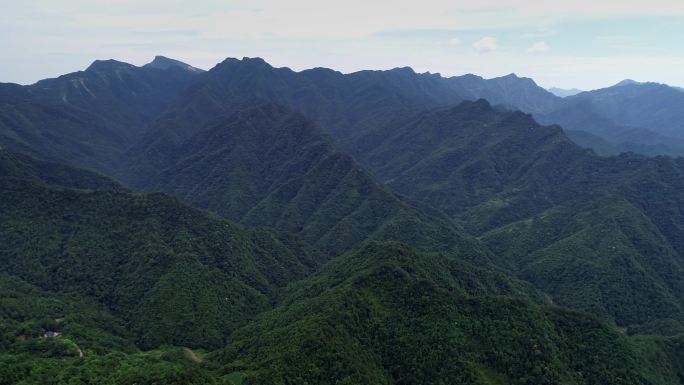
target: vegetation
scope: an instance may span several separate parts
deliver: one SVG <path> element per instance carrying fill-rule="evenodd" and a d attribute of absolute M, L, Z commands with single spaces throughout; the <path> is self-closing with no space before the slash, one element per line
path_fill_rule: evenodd
<path fill-rule="evenodd" d="M 631 326 L 667 318 L 682 320 L 684 302 L 682 217 L 677 207 L 684 203 L 682 170 L 684 165 L 681 159 L 649 158 L 628 154 L 615 157 L 600 157 L 580 148 L 567 139 L 559 128 L 539 126 L 529 115 L 518 112 L 499 111 L 482 100 L 422 114 L 396 127 L 389 135 L 370 136 L 369 142 L 376 142 L 362 160 L 395 190 L 415 200 L 434 205 L 461 221 L 491 249 L 498 266 L 534 284 L 561 305 L 589 312 L 623 326 Z"/>
<path fill-rule="evenodd" d="M 268 103 L 257 107 L 247 108 L 188 139 L 163 170 L 157 175 L 138 175 L 146 182 L 138 186 L 148 190 L 161 190 L 175 195 L 196 206 L 211 210 L 233 220 L 252 226 L 268 226 L 283 232 L 294 234 L 330 256 L 336 256 L 368 238 L 400 240 L 425 249 L 441 250 L 471 248 L 465 254 L 475 257 L 483 254 L 447 220 L 437 215 L 428 214 L 411 204 L 403 201 L 379 185 L 350 157 L 336 150 L 330 140 L 311 123 L 299 115 Z"/>
<path fill-rule="evenodd" d="M 332 384 L 336 383 L 417 384 L 657 384 L 677 384 L 682 373 L 674 356 L 658 353 L 660 348 L 634 342 L 616 330 L 586 315 L 557 308 L 539 301 L 535 293 L 523 284 L 499 275 L 476 269 L 443 255 L 426 255 L 397 244 L 371 244 L 330 263 L 319 272 L 292 288 L 284 305 L 262 316 L 233 336 L 233 342 L 211 357 L 226 364 L 224 370 L 242 373 L 246 384 Z M 651 362 L 641 355 L 646 353 L 660 355 Z"/>
<path fill-rule="evenodd" d="M 55 161 L 112 174 L 124 151 L 137 141 L 147 125 L 166 109 L 178 94 L 190 84 L 198 73 L 176 67 L 163 69 L 145 67 L 140 68 L 124 63 L 111 60 L 94 62 L 88 69 L 56 78 L 43 80 L 35 84 L 27 86 L 0 84 L 0 146 L 29 154 L 37 158 Z"/>
<path fill-rule="evenodd" d="M 229 332 L 255 314 L 268 308 L 278 289 L 291 280 L 302 277 L 316 265 L 316 260 L 294 241 L 286 239 L 281 242 L 276 235 L 264 230 L 247 230 L 208 214 L 197 211 L 161 194 L 143 195 L 122 191 L 69 189 L 16 178 L 0 178 L 3 199 L 0 203 L 0 270 L 44 290 L 68 294 L 96 301 L 126 322 L 141 346 L 153 347 L 163 343 L 190 346 L 220 347 Z"/>
<path fill-rule="evenodd" d="M 0 84 L 0 384 L 630 384 L 677 385 L 684 381 L 684 160 L 628 154 L 602 158 L 573 144 L 558 126 L 542 127 L 526 113 L 507 111 L 511 105 L 539 115 L 569 106 L 526 79 L 509 76 L 488 81 L 471 75 L 448 79 L 403 68 L 344 75 L 324 68 L 300 72 L 274 68 L 259 59 L 228 59 L 207 73 L 164 57 L 142 68 L 114 61 L 97 61 L 85 71 L 27 86 Z M 160 193 L 136 193 L 99 174 L 65 165 L 77 165 L 115 176 L 133 188 Z M 462 100 L 484 97 L 499 107 L 482 100 L 446 107 Z M 600 109 L 586 110 L 612 124 Z"/>

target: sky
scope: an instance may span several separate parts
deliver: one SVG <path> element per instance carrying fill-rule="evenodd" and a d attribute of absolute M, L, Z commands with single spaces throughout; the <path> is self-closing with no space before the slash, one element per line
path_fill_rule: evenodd
<path fill-rule="evenodd" d="M 220 0 L 0 0 L 0 82 L 31 84 L 38 80 L 84 69 L 94 60 L 112 58 L 138 65 L 145 64 L 158 54 L 178 59 L 200 68 L 209 69 L 227 57 L 262 57 L 273 65 L 300 70 L 315 67 L 328 67 L 344 72 L 410 66 L 418 72 L 430 72 L 450 76 L 472 73 L 488 78 L 514 73 L 532 78 L 543 87 L 577 88 L 587 90 L 609 86 L 627 78 L 684 86 L 684 0 L 424 0 L 416 1 L 394 0 L 254 0 L 244 1 Z"/>

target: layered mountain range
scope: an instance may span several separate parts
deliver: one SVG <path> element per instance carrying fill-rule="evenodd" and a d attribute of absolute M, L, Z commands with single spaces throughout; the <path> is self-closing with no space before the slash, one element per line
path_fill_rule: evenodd
<path fill-rule="evenodd" d="M 647 154 L 678 154 L 683 92 L 665 85 L 631 82 L 561 98 L 516 75 L 487 80 L 473 75 L 449 78 L 404 68 L 347 74 L 320 68 L 298 72 L 271 66 L 262 59 L 227 59 L 207 72 L 161 55 L 142 68 L 113 60 L 96 61 L 86 70 L 29 85 L 0 84 L 0 383 L 201 384 L 682 384 L 684 373 L 684 159 Z"/>

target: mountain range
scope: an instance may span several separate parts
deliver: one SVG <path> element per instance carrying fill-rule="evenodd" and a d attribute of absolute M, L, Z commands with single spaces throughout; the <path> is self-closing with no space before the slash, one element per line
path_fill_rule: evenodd
<path fill-rule="evenodd" d="M 583 92 L 582 90 L 574 88 L 570 89 L 565 89 L 554 87 L 548 89 L 548 91 L 557 96 L 560 97 L 564 98 L 569 96 L 573 96 Z"/>
<path fill-rule="evenodd" d="M 609 88 L 560 97 L 515 74 L 489 80 L 473 75 L 447 78 L 406 68 L 345 74 L 323 67 L 299 72 L 273 67 L 260 58 L 227 59 L 207 71 L 161 56 L 141 67 L 112 60 L 96 61 L 86 70 L 29 85 L 0 84 L 0 384 L 481 384 L 683 384 L 684 374 L 684 159 L 652 154 L 677 154 L 682 92 L 666 85 L 628 81 Z"/>

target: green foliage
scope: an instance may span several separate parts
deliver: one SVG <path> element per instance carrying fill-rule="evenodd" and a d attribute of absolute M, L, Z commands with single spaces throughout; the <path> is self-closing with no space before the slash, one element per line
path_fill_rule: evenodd
<path fill-rule="evenodd" d="M 0 185 L 3 198 L 0 203 L 0 271 L 14 276 L 41 289 L 95 301 L 122 319 L 138 337 L 137 342 L 148 349 L 166 343 L 194 346 L 221 346 L 229 332 L 269 306 L 269 301 L 277 295 L 279 288 L 291 280 L 304 276 L 317 263 L 290 239 L 286 244 L 265 230 L 249 231 L 211 215 L 187 207 L 161 194 L 142 195 L 119 191 L 67 189 L 19 179 L 5 178 Z M 63 316 L 77 317 L 70 313 Z"/>
<path fill-rule="evenodd" d="M 423 203 L 433 205 L 465 223 L 465 228 L 478 235 L 492 249 L 497 265 L 532 283 L 546 293 L 558 304 L 589 312 L 624 326 L 633 325 L 666 318 L 682 319 L 684 306 L 684 231 L 682 214 L 677 208 L 684 204 L 684 164 L 681 159 L 657 158 L 651 159 L 628 154 L 605 158 L 581 149 L 568 140 L 558 127 L 542 127 L 529 116 L 519 112 L 500 111 L 482 100 L 424 113 L 401 124 L 369 134 L 369 142 L 375 144 L 360 158 L 395 190 Z"/>
<path fill-rule="evenodd" d="M 336 256 L 369 238 L 383 240 L 400 240 L 425 249 L 440 250 L 454 250 L 470 243 L 448 220 L 432 215 L 400 199 L 374 181 L 351 157 L 336 150 L 328 138 L 302 116 L 269 104 L 257 104 L 216 122 L 183 142 L 181 146 L 162 149 L 168 160 L 161 171 L 155 174 L 139 173 L 136 167 L 128 174 L 130 183 L 147 190 L 162 190 L 177 196 L 195 206 L 211 210 L 228 218 L 252 226 L 268 226 L 282 232 L 292 233 L 330 256 Z M 469 252 L 473 258 L 485 252 L 476 250 L 471 241 Z"/>
<path fill-rule="evenodd" d="M 160 189 L 246 225 L 268 226 L 278 230 L 246 229 L 162 195 L 132 193 L 99 175 L 0 150 L 0 384 L 644 384 L 671 385 L 683 383 L 684 256 L 684 160 L 626 155 L 603 159 L 572 144 L 558 127 L 540 127 L 529 115 L 493 108 L 483 100 L 450 108 L 426 109 L 484 95 L 496 104 L 513 105 L 538 114 L 563 105 L 527 79 L 510 76 L 488 81 L 472 76 L 448 79 L 404 69 L 343 75 L 323 68 L 300 72 L 273 68 L 260 59 L 227 60 L 202 76 L 180 65 L 140 68 L 114 61 L 97 61 L 88 70 L 28 86 L 0 85 L 0 146 L 116 175 L 137 188 Z M 318 127 L 329 133 L 352 157 L 338 151 Z M 459 220 L 483 242 L 468 237 L 452 220 Z M 387 186 L 380 185 L 354 159 L 369 167 Z M 375 243 L 366 240 L 399 240 L 424 252 L 396 243 Z M 212 349 L 197 356 L 189 348 Z"/>
<path fill-rule="evenodd" d="M 482 238 L 505 263 L 512 264 L 512 270 L 551 296 L 558 304 L 590 312 L 615 321 L 622 325 L 639 324 L 665 318 L 684 319 L 684 264 L 679 256 L 668 244 L 667 240 L 644 214 L 623 199 L 613 197 L 581 203 L 555 207 L 537 216 L 486 233 Z"/>
<path fill-rule="evenodd" d="M 673 384 L 674 371 L 663 381 L 650 381 L 653 367 L 639 355 L 639 351 L 628 338 L 610 327 L 588 316 L 536 302 L 534 291 L 525 289 L 523 284 L 463 264 L 444 255 L 429 255 L 418 253 L 401 245 L 373 243 L 330 263 L 317 273 L 293 287 L 282 306 L 260 317 L 258 321 L 238 331 L 228 346 L 211 357 L 226 364 L 225 370 L 244 373 L 246 384 L 334 384 L 338 383 L 417 384 L 597 384 Z"/>
<path fill-rule="evenodd" d="M 112 353 L 100 356 L 87 356 L 83 358 L 44 358 L 31 354 L 12 355 L 0 354 L 0 385 L 78 385 L 82 384 L 105 385 L 119 385 L 123 384 L 136 385 L 190 385 L 231 384 L 226 380 L 221 380 L 216 373 L 189 361 L 180 354 L 179 349 L 166 349 L 133 354 Z"/>

